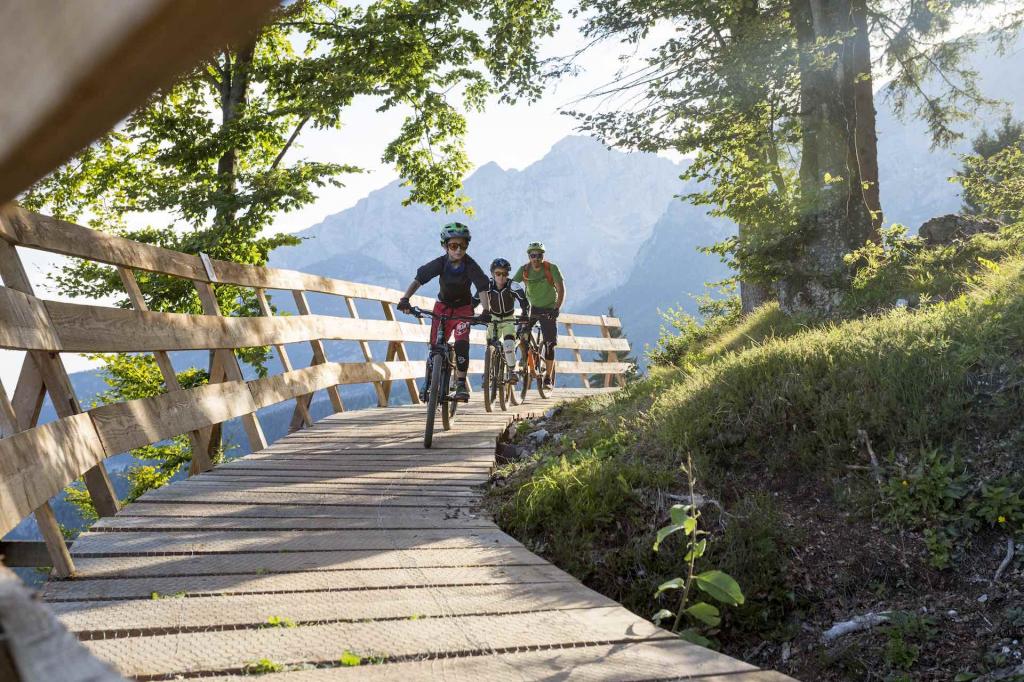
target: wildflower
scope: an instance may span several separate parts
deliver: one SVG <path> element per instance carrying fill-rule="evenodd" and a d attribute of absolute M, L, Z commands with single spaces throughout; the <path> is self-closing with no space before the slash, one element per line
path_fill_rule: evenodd
<path fill-rule="evenodd" d="M 902 486 L 906 487 L 909 485 L 907 480 L 902 480 Z"/>
<path fill-rule="evenodd" d="M 997 519 L 998 523 L 1002 524 L 1006 522 L 1006 517 L 1002 515 L 999 515 Z"/>

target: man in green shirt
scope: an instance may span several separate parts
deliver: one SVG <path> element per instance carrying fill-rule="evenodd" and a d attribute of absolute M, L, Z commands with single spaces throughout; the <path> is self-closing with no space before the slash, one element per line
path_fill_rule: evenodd
<path fill-rule="evenodd" d="M 545 259 L 545 248 L 542 242 L 533 242 L 528 245 L 527 251 L 530 261 L 519 268 L 512 279 L 525 285 L 527 297 L 531 307 L 531 317 L 536 319 L 540 324 L 547 368 L 547 373 L 543 381 L 546 389 L 553 384 L 555 369 L 554 355 L 557 342 L 557 331 L 556 320 L 565 297 L 565 286 L 559 268 Z M 529 333 L 532 325 L 523 331 Z M 523 355 L 525 362 L 525 348 Z"/>

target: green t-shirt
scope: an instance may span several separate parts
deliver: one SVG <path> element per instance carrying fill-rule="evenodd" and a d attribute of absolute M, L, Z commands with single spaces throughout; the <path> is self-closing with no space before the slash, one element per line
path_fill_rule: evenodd
<path fill-rule="evenodd" d="M 528 280 L 524 280 L 524 270 L 531 266 L 527 264 L 519 268 L 512 279 L 517 282 L 525 283 L 527 298 L 531 306 L 541 308 L 554 308 L 557 296 L 555 288 L 548 280 L 542 267 L 538 270 L 530 270 Z M 552 279 L 556 283 L 561 283 L 563 280 L 558 267 L 552 263 L 549 263 Z"/>

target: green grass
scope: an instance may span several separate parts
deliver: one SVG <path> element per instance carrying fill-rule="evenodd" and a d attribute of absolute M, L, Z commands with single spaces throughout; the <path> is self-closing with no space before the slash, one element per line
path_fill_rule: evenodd
<path fill-rule="evenodd" d="M 726 626 L 740 633 L 773 633 L 783 639 L 814 590 L 792 582 L 789 563 L 813 527 L 793 522 L 793 501 L 820 501 L 832 516 L 884 529 L 896 526 L 920 535 L 936 567 L 954 563 L 979 529 L 1024 533 L 1021 401 L 1024 397 L 1024 263 L 1015 233 L 977 236 L 959 251 L 922 249 L 879 263 L 858 284 L 858 306 L 881 302 L 886 287 L 918 295 L 912 306 L 835 320 L 794 319 L 770 304 L 743 318 L 729 311 L 712 321 L 711 332 L 681 324 L 678 344 L 666 338 L 649 376 L 612 395 L 593 397 L 569 406 L 555 421 L 570 437 L 543 450 L 535 461 L 512 468 L 508 486 L 492 494 L 491 506 L 503 527 L 588 584 L 640 613 L 652 613 L 660 606 L 651 598 L 659 579 L 679 574 L 678 551 L 651 552 L 653 535 L 684 488 L 678 467 L 692 453 L 701 493 L 721 503 L 727 514 L 703 508 L 711 543 L 704 567 L 720 568 L 738 579 L 748 597 L 747 605 L 728 612 Z M 885 485 L 882 495 L 865 467 L 868 462 L 857 434 L 865 431 L 882 462 Z M 834 588 L 845 594 L 869 588 L 855 562 L 836 574 Z M 914 658 L 894 644 L 890 654 L 912 666 Z M 936 462 L 956 462 L 946 477 Z M 997 264 L 983 255 L 1011 254 Z M 928 266 L 936 269 L 930 279 L 921 274 Z"/>

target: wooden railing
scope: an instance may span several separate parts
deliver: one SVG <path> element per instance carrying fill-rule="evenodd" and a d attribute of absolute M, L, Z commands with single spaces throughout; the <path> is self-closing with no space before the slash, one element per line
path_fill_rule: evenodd
<path fill-rule="evenodd" d="M 230 263 L 150 246 L 9 206 L 0 215 L 0 348 L 28 351 L 12 397 L 0 386 L 0 537 L 34 512 L 57 576 L 70 576 L 75 568 L 48 501 L 72 481 L 82 476 L 99 515 L 115 515 L 119 504 L 103 463 L 107 457 L 187 433 L 193 445 L 192 474 L 209 469 L 208 447 L 212 426 L 240 417 L 252 451 L 268 446 L 256 410 L 294 399 L 292 429 L 312 424 L 309 408 L 315 391 L 327 390 L 334 411 L 345 410 L 338 386 L 372 383 L 380 407 L 388 405 L 393 381 L 405 381 L 410 401 L 418 402 L 415 379 L 424 376 L 424 362 L 410 361 L 405 344 L 429 339 L 426 323 L 396 321 L 395 306 L 401 295 L 397 290 L 322 277 L 299 272 Z M 59 354 L 67 352 L 151 352 L 164 378 L 166 392 L 158 396 L 82 410 Z M 116 267 L 133 310 L 36 298 L 15 246 L 36 249 L 93 261 Z M 559 372 L 580 374 L 586 386 L 590 374 L 603 374 L 606 387 L 614 377 L 621 382 L 630 366 L 616 358 L 630 349 L 626 338 L 612 338 L 609 330 L 621 326 L 615 318 L 564 313 L 558 320 L 566 327 L 558 346 L 573 352 L 574 361 L 558 360 Z M 188 279 L 196 289 L 204 315 L 149 312 L 135 278 L 136 270 Z M 168 352 L 183 350 L 211 350 L 210 384 L 186 390 L 179 385 Z M 223 317 L 213 288 L 220 283 L 255 289 L 263 317 Z M 245 381 L 234 349 L 273 345 L 284 371 L 276 375 Z M 310 310 L 307 291 L 344 297 L 350 317 L 316 315 Z M 330 362 L 324 340 L 357 341 L 364 362 Z M 274 317 L 265 291 L 290 291 L 299 315 Z M 284 344 L 308 341 L 312 350 L 312 365 L 294 369 Z M 354 301 L 379 301 L 384 319 L 361 319 Z M 48 392 L 59 419 L 38 426 L 42 404 Z M 580 351 L 605 351 L 609 362 L 583 362 Z M 384 361 L 374 359 L 369 342 L 388 342 Z M 577 336 L 575 327 L 598 326 L 602 336 Z M 484 332 L 473 331 L 470 343 L 485 344 Z M 431 306 L 434 300 L 415 296 L 414 305 Z M 482 361 L 473 360 L 469 372 L 482 373 Z"/>

